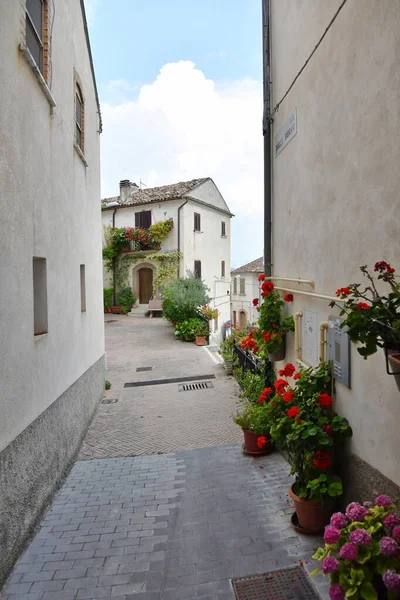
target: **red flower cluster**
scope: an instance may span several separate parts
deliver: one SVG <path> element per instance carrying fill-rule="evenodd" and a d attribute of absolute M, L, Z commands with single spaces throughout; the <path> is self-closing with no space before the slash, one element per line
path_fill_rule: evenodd
<path fill-rule="evenodd" d="M 270 333 L 266 332 L 263 336 L 264 341 L 267 342 L 271 339 L 272 335 Z"/>
<path fill-rule="evenodd" d="M 374 271 L 382 273 L 385 272 L 390 273 L 394 273 L 395 269 L 391 267 L 391 265 L 385 261 L 380 261 L 376 263 L 374 267 Z"/>
<path fill-rule="evenodd" d="M 322 426 L 323 431 L 328 435 L 332 435 L 333 432 L 331 426 L 328 424 L 326 424 Z"/>
<path fill-rule="evenodd" d="M 259 302 L 259 299 L 258 298 L 254 298 L 252 302 L 253 306 L 258 306 Z"/>
<path fill-rule="evenodd" d="M 274 383 L 274 385 L 277 395 L 281 395 L 280 396 L 284 393 L 285 389 L 285 388 L 289 386 L 289 383 L 285 380 L 281 379 L 277 379 Z"/>
<path fill-rule="evenodd" d="M 256 347 L 257 346 L 255 341 L 253 338 L 253 332 L 250 332 L 246 338 L 242 340 L 241 345 L 241 346 L 243 349 L 247 349 L 254 350 Z"/>
<path fill-rule="evenodd" d="M 318 398 L 318 402 L 321 407 L 328 407 L 332 406 L 332 398 L 329 394 L 325 393 L 321 393 Z"/>
<path fill-rule="evenodd" d="M 279 370 L 279 376 L 281 376 L 292 377 L 295 372 L 295 367 L 293 364 L 289 363 L 285 365 L 285 366 L 283 369 Z"/>
<path fill-rule="evenodd" d="M 298 415 L 300 415 L 300 411 L 297 406 L 292 406 L 287 412 L 287 416 L 290 418 L 292 418 Z"/>
<path fill-rule="evenodd" d="M 264 275 L 263 273 L 259 275 L 258 280 L 259 282 L 260 280 L 260 282 L 265 280 L 265 273 Z"/>
<path fill-rule="evenodd" d="M 331 466 L 332 462 L 331 456 L 328 452 L 320 450 L 317 450 L 314 454 L 313 462 L 313 466 L 317 468 L 322 470 L 327 469 Z"/>
<path fill-rule="evenodd" d="M 294 299 L 293 294 L 289 293 L 288 293 L 284 295 L 284 301 L 287 302 L 293 302 Z"/>
<path fill-rule="evenodd" d="M 262 297 L 267 297 L 269 294 L 275 287 L 272 281 L 264 281 L 261 287 L 262 291 Z"/>
<path fill-rule="evenodd" d="M 339 288 L 336 292 L 336 296 L 343 298 L 348 297 L 346 296 L 350 295 L 351 291 L 349 287 L 341 287 L 343 288 Z"/>
<path fill-rule="evenodd" d="M 295 392 L 293 391 L 288 391 L 283 394 L 283 401 L 287 403 L 289 403 L 293 401 L 295 394 Z"/>
<path fill-rule="evenodd" d="M 364 302 L 359 302 L 356 307 L 359 310 L 368 310 L 370 307 L 370 305 Z"/>
<path fill-rule="evenodd" d="M 301 378 L 301 374 L 299 373 L 296 373 L 296 375 L 295 373 L 293 377 L 295 380 L 299 380 Z"/>
<path fill-rule="evenodd" d="M 257 401 L 257 402 L 261 404 L 267 401 L 268 399 L 269 394 L 271 394 L 273 390 L 272 389 L 271 387 L 268 387 L 263 389 Z"/>
<path fill-rule="evenodd" d="M 267 441 L 266 437 L 264 436 L 259 436 L 257 439 L 257 446 L 261 449 L 266 445 Z"/>

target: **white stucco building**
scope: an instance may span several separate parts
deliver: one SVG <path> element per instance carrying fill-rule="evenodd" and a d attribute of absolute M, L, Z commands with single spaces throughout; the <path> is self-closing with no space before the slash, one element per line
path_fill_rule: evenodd
<path fill-rule="evenodd" d="M 260 294 L 258 277 L 264 270 L 262 257 L 233 270 L 231 274 L 232 283 L 231 288 L 231 306 L 232 314 L 231 318 L 233 326 L 243 329 L 249 324 L 253 324 L 257 322 L 258 318 L 258 313 L 257 308 L 252 304 L 255 298 L 260 299 Z"/>
<path fill-rule="evenodd" d="M 103 226 L 122 227 L 138 227 L 147 228 L 151 225 L 172 218 L 174 228 L 161 245 L 160 253 L 179 251 L 182 255 L 176 270 L 176 276 L 184 277 L 188 271 L 202 278 L 209 289 L 210 305 L 220 310 L 220 316 L 212 325 L 212 339 L 219 341 L 223 325 L 230 319 L 230 220 L 233 215 L 215 184 L 209 177 L 153 188 L 141 189 L 135 184 L 127 180 L 120 181 L 120 196 L 102 199 L 102 210 Z M 153 294 L 153 284 L 159 261 L 142 258 L 133 264 L 128 276 L 128 282 L 138 300 L 139 308 L 145 311 Z M 105 273 L 105 286 L 113 285 L 110 273 Z"/>
<path fill-rule="evenodd" d="M 104 389 L 104 343 L 102 295 L 101 216 L 98 200 L 100 191 L 99 140 L 101 121 L 83 1 L 14 0 L 0 3 L 0 203 L 1 209 L 0 232 L 0 388 L 0 586 L 42 510 L 77 451 Z"/>
<path fill-rule="evenodd" d="M 308 364 L 316 364 L 321 354 L 325 356 L 324 324 L 330 316 L 338 316 L 338 310 L 329 306 L 329 300 L 319 295 L 334 296 L 337 289 L 350 283 L 364 283 L 358 266 L 368 264 L 372 271 L 375 261 L 386 260 L 400 273 L 400 221 L 399 217 L 400 159 L 399 131 L 400 127 L 400 13 L 398 4 L 390 0 L 295 2 L 291 0 L 270 0 L 270 22 L 272 142 L 272 265 L 275 276 L 311 280 L 300 285 L 280 280 L 274 281 L 278 287 L 294 289 L 293 314 L 302 313 L 299 323 L 300 334 L 299 357 Z M 348 463 L 346 493 L 348 499 L 372 499 L 375 492 L 389 493 L 399 502 L 400 470 L 400 396 L 393 377 L 387 374 L 383 350 L 365 360 L 358 354 L 356 344 L 350 344 L 350 361 L 342 366 L 350 369 L 350 387 L 337 380 L 336 385 L 336 410 L 348 418 L 353 430 Z M 294 335 L 289 335 L 286 360 L 294 362 L 296 355 Z"/>

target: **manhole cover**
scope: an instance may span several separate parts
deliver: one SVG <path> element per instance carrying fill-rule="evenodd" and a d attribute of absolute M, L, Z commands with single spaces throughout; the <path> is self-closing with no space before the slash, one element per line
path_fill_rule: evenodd
<path fill-rule="evenodd" d="M 308 575 L 301 566 L 294 567 L 268 572 L 260 575 L 256 575 L 233 579 L 232 582 L 237 600 L 320 600 L 321 598 L 311 582 Z"/>
<path fill-rule="evenodd" d="M 118 402 L 118 399 L 103 399 L 101 403 L 102 404 L 114 404 Z"/>
<path fill-rule="evenodd" d="M 209 389 L 214 387 L 212 383 L 210 382 L 196 382 L 198 383 L 184 384 L 178 386 L 178 391 L 182 392 L 183 391 L 191 391 Z"/>
<path fill-rule="evenodd" d="M 149 367 L 140 367 L 136 368 L 136 372 L 143 372 L 152 371 L 153 367 L 151 366 Z"/>

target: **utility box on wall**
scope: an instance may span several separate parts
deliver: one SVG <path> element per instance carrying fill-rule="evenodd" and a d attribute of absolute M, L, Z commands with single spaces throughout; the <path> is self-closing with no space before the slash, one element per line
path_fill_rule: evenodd
<path fill-rule="evenodd" d="M 335 379 L 350 389 L 350 341 L 345 329 L 341 329 L 340 326 L 343 320 L 337 317 L 331 316 L 329 317 L 328 338 L 328 360 L 333 361 L 333 374 Z"/>

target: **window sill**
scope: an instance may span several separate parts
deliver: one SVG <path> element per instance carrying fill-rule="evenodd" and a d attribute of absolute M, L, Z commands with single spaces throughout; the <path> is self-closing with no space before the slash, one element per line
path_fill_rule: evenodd
<path fill-rule="evenodd" d="M 46 333 L 38 334 L 34 335 L 34 341 L 37 342 L 47 337 L 48 333 L 49 332 L 44 332 Z"/>
<path fill-rule="evenodd" d="M 56 106 L 56 102 L 44 78 L 33 57 L 30 51 L 26 45 L 20 44 L 20 50 L 25 59 L 31 68 L 43 91 L 47 99 L 49 104 L 52 109 Z"/>
<path fill-rule="evenodd" d="M 74 143 L 74 147 L 75 149 L 82 161 L 86 168 L 87 166 L 88 168 L 88 164 L 87 162 L 84 154 L 79 146 L 75 141 Z"/>
<path fill-rule="evenodd" d="M 198 230 L 193 230 L 194 233 L 200 233 L 198 234 L 203 233 L 202 231 Z"/>
<path fill-rule="evenodd" d="M 219 236 L 224 239 L 227 239 L 227 237 L 228 236 L 224 235 Z"/>
<path fill-rule="evenodd" d="M 239 296 L 243 296 L 242 297 L 247 295 L 245 294 L 247 293 L 239 293 Z"/>

